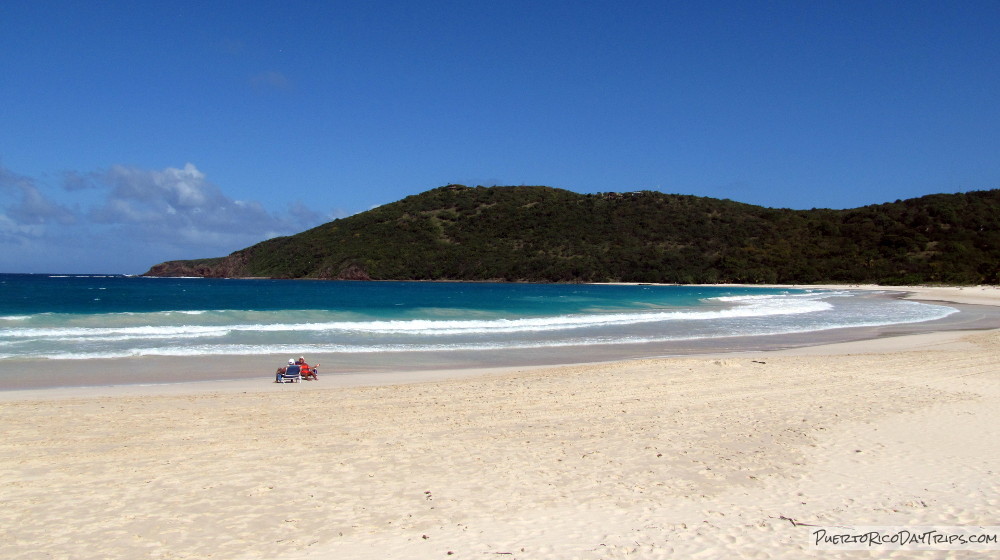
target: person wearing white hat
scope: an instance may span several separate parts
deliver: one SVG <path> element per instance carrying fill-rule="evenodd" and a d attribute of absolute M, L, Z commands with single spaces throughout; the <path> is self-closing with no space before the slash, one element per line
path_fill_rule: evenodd
<path fill-rule="evenodd" d="M 290 374 L 293 375 L 300 373 L 300 367 L 296 363 L 294 359 L 289 359 L 286 367 L 277 369 L 276 374 L 275 382 L 278 383 L 282 381 L 282 376 Z"/>

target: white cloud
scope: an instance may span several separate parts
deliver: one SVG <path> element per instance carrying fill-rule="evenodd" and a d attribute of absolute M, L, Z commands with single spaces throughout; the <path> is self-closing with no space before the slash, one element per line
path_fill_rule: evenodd
<path fill-rule="evenodd" d="M 49 199 L 39 190 L 34 181 L 30 178 L 18 175 L 0 165 L 0 188 L 6 194 L 12 195 L 17 200 L 5 207 L 5 222 L 21 225 L 70 224 L 75 222 L 76 218 L 70 209 Z"/>
<path fill-rule="evenodd" d="M 180 168 L 154 170 L 118 165 L 104 171 L 83 173 L 69 172 L 63 175 L 62 196 L 87 195 L 89 203 L 72 207 L 53 201 L 33 179 L 18 175 L 0 166 L 0 270 L 31 272 L 21 257 L 12 265 L 15 252 L 21 256 L 29 243 L 48 255 L 81 251 L 90 252 L 91 270 L 119 271 L 106 268 L 101 264 L 129 260 L 127 272 L 145 271 L 149 266 L 165 260 L 219 256 L 275 236 L 296 234 L 327 220 L 298 201 L 279 213 L 270 212 L 258 201 L 232 199 L 209 180 L 195 165 L 189 163 Z M 52 271 L 51 264 L 46 264 L 46 271 Z"/>
<path fill-rule="evenodd" d="M 97 177 L 97 181 L 110 187 L 105 203 L 90 212 L 89 217 L 95 222 L 126 227 L 145 239 L 168 237 L 209 246 L 225 247 L 230 250 L 276 236 L 297 233 L 321 222 L 321 216 L 296 203 L 286 212 L 275 214 L 267 211 L 259 202 L 231 199 L 207 179 L 193 164 L 188 163 L 181 169 L 146 170 L 122 166 L 116 166 Z"/>

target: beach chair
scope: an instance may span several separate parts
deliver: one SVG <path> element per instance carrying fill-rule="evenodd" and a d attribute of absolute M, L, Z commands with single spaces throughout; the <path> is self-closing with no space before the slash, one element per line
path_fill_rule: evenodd
<path fill-rule="evenodd" d="M 296 365 L 288 365 L 284 372 L 278 374 L 276 380 L 281 383 L 297 383 L 301 381 L 301 377 L 300 366 Z"/>

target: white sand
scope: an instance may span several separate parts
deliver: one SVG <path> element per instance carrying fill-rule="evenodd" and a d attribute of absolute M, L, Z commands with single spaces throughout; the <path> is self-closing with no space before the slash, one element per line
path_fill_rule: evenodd
<path fill-rule="evenodd" d="M 132 388 L 126 393 L 50 393 L 48 398 L 21 395 L 0 402 L 0 558 L 270 558 L 478 558 L 554 559 L 659 558 L 872 558 L 871 553 L 810 550 L 806 525 L 1000 525 L 1000 330 L 966 333 L 935 333 L 773 353 L 665 359 L 501 372 L 400 385 L 336 386 L 328 378 L 315 383 L 160 391 Z M 993 288 L 921 291 L 921 297 L 999 301 Z M 990 552 L 880 553 L 891 558 L 986 558 Z"/>
<path fill-rule="evenodd" d="M 943 286 L 939 287 L 917 286 L 893 286 L 889 287 L 873 285 L 826 285 L 810 287 L 835 289 L 840 288 L 862 289 L 886 291 L 909 292 L 908 298 L 930 301 L 938 301 L 977 305 L 1000 305 L 1000 286 L 963 286 L 953 287 Z"/>

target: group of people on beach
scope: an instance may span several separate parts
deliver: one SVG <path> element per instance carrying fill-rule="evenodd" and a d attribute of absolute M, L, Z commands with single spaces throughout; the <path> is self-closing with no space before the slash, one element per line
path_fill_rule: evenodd
<path fill-rule="evenodd" d="M 317 369 L 319 365 L 311 366 L 306 362 L 304 357 L 299 357 L 298 360 L 292 359 L 288 359 L 288 366 L 277 368 L 275 382 L 281 382 L 282 376 L 299 374 L 303 380 L 318 380 Z"/>

